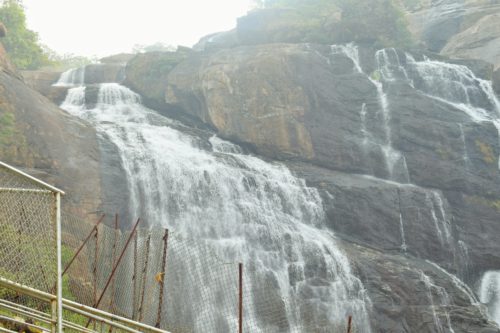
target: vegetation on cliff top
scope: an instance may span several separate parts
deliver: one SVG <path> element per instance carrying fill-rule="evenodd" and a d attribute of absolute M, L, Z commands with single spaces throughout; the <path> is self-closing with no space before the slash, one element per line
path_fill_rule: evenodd
<path fill-rule="evenodd" d="M 16 67 L 20 69 L 36 69 L 51 63 L 47 54 L 39 42 L 37 33 L 27 28 L 26 23 L 26 17 L 21 3 L 16 0 L 4 0 L 0 9 L 0 21 L 5 25 L 7 32 L 6 36 L 1 40 L 4 46 L 9 55 L 11 60 Z"/>
<path fill-rule="evenodd" d="M 34 70 L 43 67 L 51 67 L 62 70 L 85 65 L 95 61 L 95 59 L 90 59 L 86 57 L 69 54 L 62 55 L 58 54 L 45 45 L 41 44 L 37 33 L 27 28 L 26 21 L 26 17 L 21 0 L 0 0 L 0 22 L 6 27 L 6 34 L 1 41 L 9 55 L 10 60 L 18 69 L 27 70 Z"/>
<path fill-rule="evenodd" d="M 399 46 L 410 46 L 413 42 L 402 10 L 394 0 L 359 0 L 355 1 L 349 0 L 262 0 L 257 2 L 260 8 L 285 10 L 270 22 L 275 27 L 268 27 L 272 32 L 276 26 L 286 26 L 290 28 L 285 35 L 278 38 L 288 42 L 312 42 L 329 44 L 350 42 L 373 43 L 380 47 Z M 284 28 L 280 33 L 284 34 Z"/>

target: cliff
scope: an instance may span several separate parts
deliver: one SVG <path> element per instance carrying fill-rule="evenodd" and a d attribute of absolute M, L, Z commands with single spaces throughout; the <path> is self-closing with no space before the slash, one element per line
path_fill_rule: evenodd
<path fill-rule="evenodd" d="M 0 159 L 5 162 L 21 168 L 29 173 L 57 186 L 68 192 L 67 201 L 67 209 L 83 216 L 101 205 L 101 192 L 99 162 L 100 158 L 94 129 L 70 116 L 36 91 L 28 87 L 18 76 L 14 76 L 16 72 L 5 56 L 0 56 L 0 63 L 7 64 L 8 71 L 0 71 Z"/>
<path fill-rule="evenodd" d="M 146 105 L 185 124 L 171 124 L 197 137 L 198 145 L 208 150 L 213 144 L 207 139 L 214 134 L 244 146 L 247 150 L 266 159 L 283 163 L 320 192 L 329 228 L 334 231 L 357 276 L 361 279 L 371 300 L 370 319 L 373 332 L 499 332 L 498 326 L 488 319 L 486 305 L 481 305 L 471 289 L 477 290 L 484 272 L 500 269 L 500 171 L 500 120 L 497 5 L 490 1 L 402 1 L 415 43 L 406 44 L 404 29 L 387 41 L 382 40 L 379 33 L 365 34 L 374 25 L 366 25 L 358 35 L 336 6 L 320 24 L 315 20 L 309 25 L 288 25 L 298 12 L 284 9 L 255 12 L 240 20 L 235 30 L 203 38 L 193 51 L 140 54 L 128 60 L 125 69 L 112 63 L 85 68 L 86 102 L 90 109 L 97 103 L 98 84 L 109 81 L 123 83 L 140 94 Z M 128 191 L 115 146 L 102 137 L 97 145 L 93 129 L 64 113 L 12 76 L 1 74 L 4 108 L 11 135 L 17 136 L 0 156 L 9 162 L 42 170 L 54 177 L 56 184 L 84 198 L 100 193 L 115 210 L 126 210 Z M 319 31 L 328 36 L 324 43 L 314 32 Z M 355 40 L 356 44 L 330 44 Z M 77 184 L 89 184 L 80 189 Z"/>

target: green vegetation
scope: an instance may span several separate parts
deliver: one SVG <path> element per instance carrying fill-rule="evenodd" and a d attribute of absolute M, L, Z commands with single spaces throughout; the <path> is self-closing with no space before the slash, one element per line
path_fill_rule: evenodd
<path fill-rule="evenodd" d="M 350 41 L 372 43 L 379 47 L 402 46 L 410 46 L 413 42 L 403 12 L 394 0 L 269 0 L 260 2 L 259 7 L 271 9 L 281 9 L 285 12 L 279 13 L 265 29 L 273 33 L 278 32 L 279 36 L 275 36 L 276 41 L 299 42 L 311 42 L 329 44 L 352 42 Z"/>
<path fill-rule="evenodd" d="M 16 134 L 15 122 L 15 118 L 14 114 L 9 112 L 4 112 L 6 113 L 0 113 L 0 146 L 11 144 L 13 142 L 15 134 Z"/>
<path fill-rule="evenodd" d="M 403 13 L 391 0 L 360 0 L 356 1 L 344 0 L 337 0 L 342 10 L 342 18 L 339 29 L 340 33 L 338 36 L 339 42 L 358 41 L 373 41 L 381 47 L 396 46 L 408 46 L 412 44 L 411 34 L 407 28 L 407 23 Z"/>
<path fill-rule="evenodd" d="M 0 20 L 5 26 L 7 30 L 6 37 L 2 39 L 2 43 L 9 54 L 11 60 L 16 67 L 20 69 L 36 69 L 51 64 L 48 56 L 44 51 L 39 42 L 37 33 L 32 31 L 27 28 L 24 10 L 19 0 L 4 0 L 0 10 Z"/>

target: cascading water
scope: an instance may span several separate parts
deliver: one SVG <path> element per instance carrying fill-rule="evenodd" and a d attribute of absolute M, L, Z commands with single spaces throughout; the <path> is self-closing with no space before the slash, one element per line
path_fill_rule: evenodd
<path fill-rule="evenodd" d="M 80 68 L 76 68 L 70 69 L 62 73 L 59 79 L 54 85 L 54 86 L 65 87 L 69 87 L 80 86 L 84 85 L 85 81 L 85 67 L 78 67 Z"/>
<path fill-rule="evenodd" d="M 500 103 L 494 92 L 491 82 L 477 77 L 468 67 L 461 65 L 453 64 L 427 59 L 423 61 L 417 61 L 410 54 L 406 54 L 409 77 L 415 83 L 414 87 L 429 97 L 430 97 L 453 106 L 469 115 L 472 120 L 476 122 L 492 122 L 497 129 L 500 138 Z M 498 162 L 500 170 L 500 157 Z M 464 146 L 465 154 L 467 148 Z M 463 134 L 462 126 L 461 130 Z"/>
<path fill-rule="evenodd" d="M 284 310 L 287 323 L 280 331 L 299 332 L 305 314 L 300 304 L 305 304 L 313 321 L 326 320 L 332 325 L 343 323 L 348 314 L 354 314 L 359 332 L 370 332 L 367 307 L 369 303 L 361 283 L 352 273 L 347 259 L 336 245 L 335 236 L 324 227 L 325 214 L 318 191 L 306 186 L 303 180 L 295 178 L 285 166 L 266 162 L 253 156 L 243 154 L 239 147 L 215 137 L 210 138 L 211 150 L 203 147 L 202 140 L 178 130 L 180 125 L 142 106 L 138 95 L 118 84 L 101 84 L 96 108 L 90 110 L 85 107 L 85 87 L 71 88 L 62 107 L 72 114 L 87 120 L 116 145 L 125 171 L 129 190 L 131 216 L 141 216 L 152 226 L 163 226 L 194 238 L 202 239 L 210 244 L 224 260 L 241 261 L 254 267 L 256 276 L 263 276 L 274 281 L 272 293 L 279 295 L 280 299 L 276 304 Z M 224 304 L 196 304 L 197 310 L 190 314 L 194 331 L 203 318 L 202 313 L 222 311 Z M 275 331 L 257 316 L 251 320 L 258 326 L 250 328 L 252 332 Z M 226 322 L 221 327 L 233 327 L 233 318 L 223 318 Z M 203 253 L 196 253 L 197 259 L 203 266 Z M 201 267 L 201 271 L 210 271 L 210 267 Z M 195 301 L 179 299 L 177 303 Z M 219 327 L 215 332 L 226 330 Z"/>
<path fill-rule="evenodd" d="M 480 302 L 488 306 L 490 318 L 494 321 L 500 326 L 500 271 L 488 271 L 482 277 L 478 293 Z"/>
<path fill-rule="evenodd" d="M 466 141 L 465 132 L 462 124 L 459 124 L 460 134 L 460 138 L 462 143 L 463 149 L 462 159 L 466 170 L 469 171 L 469 166 L 470 160 L 468 154 L 467 146 Z M 500 134 L 500 130 L 499 128 L 499 132 Z"/>
<path fill-rule="evenodd" d="M 394 149 L 392 145 L 390 118 L 390 109 L 388 97 L 384 90 L 383 82 L 391 83 L 397 80 L 405 82 L 413 87 L 413 81 L 404 67 L 395 49 L 385 49 L 377 51 L 375 55 L 377 66 L 378 78 L 373 78 L 365 74 L 360 64 L 358 48 L 353 44 L 345 45 L 334 45 L 330 47 L 333 54 L 343 54 L 352 60 L 353 64 L 353 71 L 365 75 L 373 84 L 377 90 L 379 105 L 380 110 L 382 114 L 384 138 L 379 139 L 367 129 L 366 119 L 367 115 L 367 106 L 364 102 L 361 107 L 361 128 L 363 136 L 363 146 L 368 150 L 370 144 L 380 147 L 386 163 L 389 173 L 389 179 L 394 181 L 394 185 L 399 187 L 403 186 L 401 183 L 411 184 L 404 154 Z M 436 229 L 437 234 L 442 246 L 454 246 L 451 234 L 451 222 L 446 216 L 443 200 L 439 192 L 431 190 L 426 190 L 426 205 L 429 209 Z M 404 221 L 403 216 L 400 211 L 399 227 L 401 235 L 401 247 L 402 251 L 406 251 L 408 247 L 404 229 Z"/>
<path fill-rule="evenodd" d="M 428 207 L 430 207 L 431 212 L 431 216 L 436 229 L 437 234 L 442 246 L 452 246 L 452 239 L 450 227 L 450 221 L 447 219 L 441 196 L 437 191 L 426 192 L 426 203 Z"/>
<path fill-rule="evenodd" d="M 367 143 L 373 144 L 379 147 L 386 163 L 389 179 L 406 183 L 410 182 L 409 174 L 407 169 L 405 156 L 402 153 L 393 148 L 390 121 L 390 113 L 389 102 L 386 93 L 384 92 L 382 83 L 372 78 L 364 73 L 360 64 L 358 48 L 353 43 L 345 45 L 332 45 L 331 50 L 332 54 L 343 54 L 352 60 L 354 66 L 353 70 L 358 73 L 363 74 L 373 83 L 377 90 L 379 105 L 382 117 L 382 125 L 384 132 L 384 137 L 379 139 L 368 131 L 366 125 L 366 120 L 367 108 L 366 104 L 362 104 L 360 117 L 362 122 L 363 140 L 364 146 L 368 146 Z M 377 53 L 376 58 L 379 66 L 383 66 L 384 63 L 380 60 L 383 53 Z"/>
<path fill-rule="evenodd" d="M 454 333 L 449 313 L 445 308 L 450 305 L 450 299 L 445 289 L 441 287 L 436 285 L 431 278 L 421 271 L 420 274 L 420 279 L 424 284 L 427 292 L 427 296 L 429 300 L 431 309 L 433 315 L 434 323 L 435 328 L 438 333 L 443 333 L 447 332 Z M 444 318 L 444 322 L 436 310 L 438 307 L 442 309 L 444 313 L 442 315 Z"/>

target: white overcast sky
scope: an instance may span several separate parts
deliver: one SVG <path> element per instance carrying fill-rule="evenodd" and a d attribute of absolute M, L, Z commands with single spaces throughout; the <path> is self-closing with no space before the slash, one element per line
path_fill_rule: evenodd
<path fill-rule="evenodd" d="M 236 24 L 236 18 L 244 15 L 251 8 L 252 0 L 23 0 L 29 28 L 39 33 L 40 40 L 52 49 L 62 54 L 67 53 L 90 56 L 96 55 L 101 56 L 130 51 L 135 44 L 151 44 L 159 42 L 175 45 L 193 46 L 202 36 L 215 32 L 232 29 Z"/>

